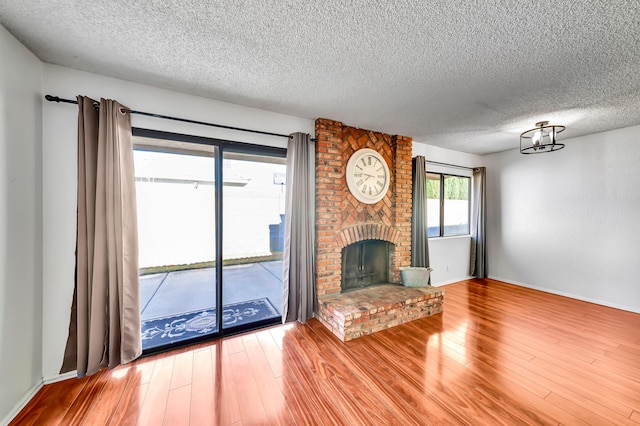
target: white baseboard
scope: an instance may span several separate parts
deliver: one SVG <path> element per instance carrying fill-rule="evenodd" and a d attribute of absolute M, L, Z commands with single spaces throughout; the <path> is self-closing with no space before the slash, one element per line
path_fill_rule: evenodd
<path fill-rule="evenodd" d="M 566 297 L 608 307 L 636 313 L 640 313 L 640 311 L 632 309 L 628 307 L 604 301 L 590 298 L 571 293 L 556 290 L 538 286 L 490 275 L 489 278 L 511 284 L 531 289 Z"/>
<path fill-rule="evenodd" d="M 42 380 L 37 383 L 28 391 L 5 417 L 0 421 L 0 425 L 6 426 L 12 421 L 29 402 L 43 386 L 44 384 Z"/>
<path fill-rule="evenodd" d="M 75 369 L 74 371 L 47 377 L 43 379 L 43 381 L 44 385 L 58 382 L 72 378 L 77 378 L 77 372 Z"/>
<path fill-rule="evenodd" d="M 27 392 L 6 416 L 0 421 L 0 425 L 5 426 L 9 424 L 31 400 L 44 385 L 61 381 L 77 377 L 77 372 L 75 371 L 52 376 L 42 379 Z"/>
<path fill-rule="evenodd" d="M 467 277 L 457 278 L 455 279 L 442 282 L 434 283 L 432 281 L 431 285 L 435 287 L 437 287 L 455 283 L 462 281 L 463 281 L 475 278 L 473 276 L 469 276 Z"/>

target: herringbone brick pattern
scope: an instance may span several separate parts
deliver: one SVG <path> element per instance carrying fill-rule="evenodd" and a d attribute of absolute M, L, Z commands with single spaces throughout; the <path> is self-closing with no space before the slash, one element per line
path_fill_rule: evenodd
<path fill-rule="evenodd" d="M 340 292 L 342 247 L 366 239 L 379 239 L 391 242 L 395 245 L 391 252 L 391 279 L 399 281 L 399 267 L 410 265 L 411 253 L 411 137 L 393 136 L 377 132 L 345 126 L 340 122 L 320 118 L 316 120 L 316 195 L 317 245 L 316 284 L 318 296 Z M 348 191 L 345 175 L 347 162 L 353 153 L 362 148 L 370 148 L 379 152 L 387 163 L 391 174 L 391 184 L 385 197 L 375 204 L 363 204 Z"/>

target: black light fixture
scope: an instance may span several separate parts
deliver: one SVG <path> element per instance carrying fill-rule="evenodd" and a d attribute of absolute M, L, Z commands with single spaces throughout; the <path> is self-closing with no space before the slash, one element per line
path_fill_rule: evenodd
<path fill-rule="evenodd" d="M 564 148 L 565 145 L 557 142 L 556 138 L 559 133 L 565 130 L 565 126 L 559 125 L 549 125 L 549 121 L 542 121 L 535 124 L 535 128 L 523 132 L 520 136 L 520 152 L 523 154 L 535 154 L 556 151 Z"/>

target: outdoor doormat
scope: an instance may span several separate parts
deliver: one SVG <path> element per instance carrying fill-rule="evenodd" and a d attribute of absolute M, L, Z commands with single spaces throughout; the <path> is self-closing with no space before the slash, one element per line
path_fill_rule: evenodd
<path fill-rule="evenodd" d="M 216 321 L 216 308 L 211 308 L 204 310 L 199 310 L 176 315 L 146 320 L 141 322 L 142 340 L 142 350 L 160 346 L 208 334 L 217 330 Z M 223 306 L 222 319 L 224 328 L 231 327 L 273 318 L 280 316 L 278 312 L 267 298 L 253 300 L 230 304 Z"/>

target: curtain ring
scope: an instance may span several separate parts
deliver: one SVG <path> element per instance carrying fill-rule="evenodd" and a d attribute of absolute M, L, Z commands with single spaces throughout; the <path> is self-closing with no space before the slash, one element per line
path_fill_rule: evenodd
<path fill-rule="evenodd" d="M 123 107 L 120 107 L 119 110 L 122 115 L 127 115 L 125 114 L 129 111 Z"/>

